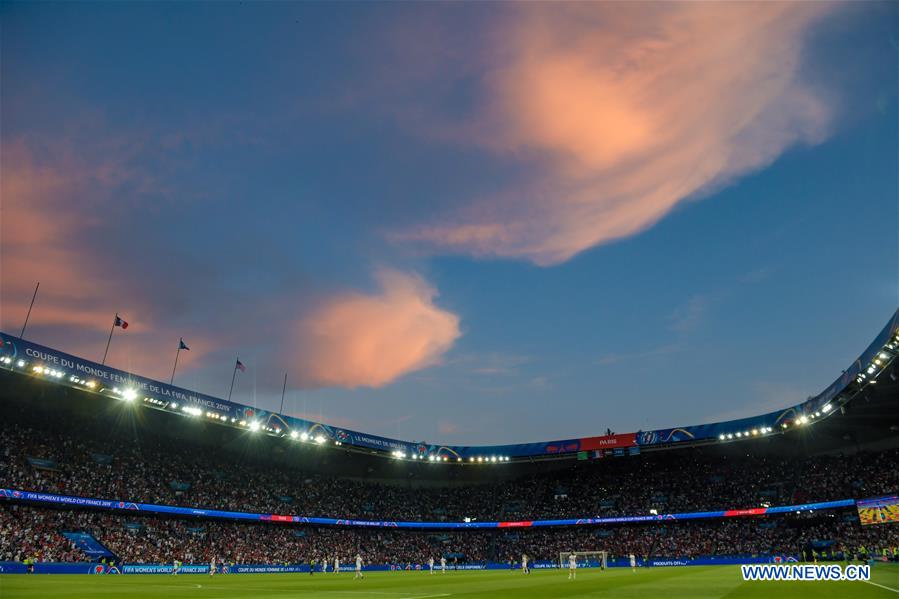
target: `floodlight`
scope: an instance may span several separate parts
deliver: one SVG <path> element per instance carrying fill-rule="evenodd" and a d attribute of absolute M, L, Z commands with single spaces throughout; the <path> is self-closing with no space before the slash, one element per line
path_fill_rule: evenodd
<path fill-rule="evenodd" d="M 257 421 L 251 421 L 249 425 L 250 430 L 254 432 L 259 430 L 260 428 L 260 423 Z"/>
<path fill-rule="evenodd" d="M 325 439 L 325 437 L 321 435 L 320 435 L 316 437 L 315 438 L 315 442 L 319 444 L 320 444 L 324 443 Z"/>
<path fill-rule="evenodd" d="M 290 433 L 290 437 L 293 439 L 297 439 L 299 437 L 299 433 L 295 430 L 292 430 Z"/>
<path fill-rule="evenodd" d="M 132 401 L 137 397 L 137 392 L 133 389 L 130 388 L 123 391 L 122 396 L 125 401 Z"/>

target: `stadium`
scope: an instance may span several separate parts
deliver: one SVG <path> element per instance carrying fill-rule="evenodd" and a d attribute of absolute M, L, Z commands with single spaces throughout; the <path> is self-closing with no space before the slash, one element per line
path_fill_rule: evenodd
<path fill-rule="evenodd" d="M 530 590 L 508 583 L 508 576 L 533 569 L 535 577 L 568 573 L 569 555 L 589 575 L 608 576 L 610 590 L 630 579 L 616 579 L 614 572 L 660 572 L 679 566 L 722 568 L 729 564 L 874 563 L 875 580 L 852 596 L 875 596 L 895 582 L 899 565 L 899 447 L 896 443 L 899 339 L 899 310 L 866 349 L 821 394 L 780 410 L 740 420 L 621 434 L 516 445 L 474 447 L 422 445 L 259 410 L 140 377 L 3 334 L 3 410 L 2 567 L 4 573 L 167 574 L 222 576 L 213 583 L 162 585 L 174 596 L 202 587 L 222 593 L 242 574 L 271 575 L 271 582 L 251 584 L 276 594 L 302 588 L 325 595 L 364 592 L 338 585 L 337 578 L 353 580 L 356 556 L 365 556 L 360 572 L 385 575 L 377 592 L 408 596 L 444 596 L 442 589 L 479 597 L 497 583 L 516 596 Z M 9 596 L 61 593 L 58 581 L 32 587 L 5 575 Z M 145 587 L 115 586 L 116 593 L 160 592 L 155 582 Z M 464 575 L 472 586 L 443 586 L 447 576 Z M 438 572 L 439 584 L 402 577 Z M 86 584 L 86 595 L 110 591 Z M 307 573 L 301 584 L 281 581 Z M 247 589 L 245 582 L 234 582 L 237 595 Z"/>
<path fill-rule="evenodd" d="M 382 599 L 572 598 L 676 599 L 887 598 L 899 590 L 899 2 L 775 1 L 280 2 L 43 2 L 4 0 L 0 4 L 0 599 L 237 599 L 241 598 Z"/>

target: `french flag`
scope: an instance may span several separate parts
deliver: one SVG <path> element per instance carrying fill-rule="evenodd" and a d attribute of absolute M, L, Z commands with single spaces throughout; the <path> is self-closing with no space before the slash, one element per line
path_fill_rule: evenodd
<path fill-rule="evenodd" d="M 129 325 L 128 322 L 123 319 L 117 314 L 116 313 L 114 324 L 114 326 L 121 327 L 123 330 L 128 328 Z"/>

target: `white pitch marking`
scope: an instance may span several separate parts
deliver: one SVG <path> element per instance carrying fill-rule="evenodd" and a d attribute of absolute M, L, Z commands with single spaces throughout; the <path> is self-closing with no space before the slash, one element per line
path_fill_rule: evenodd
<path fill-rule="evenodd" d="M 884 585 L 870 581 L 864 581 L 865 582 L 872 585 L 891 591 L 895 593 L 899 593 L 899 589 L 897 589 Z"/>

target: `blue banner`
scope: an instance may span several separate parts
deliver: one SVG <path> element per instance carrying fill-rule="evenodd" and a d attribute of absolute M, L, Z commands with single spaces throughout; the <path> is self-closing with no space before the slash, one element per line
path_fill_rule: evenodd
<path fill-rule="evenodd" d="M 37 562 L 34 574 L 172 574 L 173 564 L 125 564 L 119 567 L 93 563 Z M 663 557 L 637 560 L 637 567 L 658 567 L 712 565 L 734 565 L 764 563 L 786 563 L 798 561 L 798 556 L 780 554 L 769 556 L 716 556 L 692 558 Z M 217 573 L 240 574 L 309 573 L 309 564 L 238 564 L 217 567 Z M 447 565 L 447 570 L 507 570 L 520 568 L 520 564 L 511 565 L 507 562 L 476 562 Z M 427 571 L 428 565 L 419 563 L 405 564 L 375 564 L 362 566 L 363 571 Z M 0 562 L 0 574 L 26 574 L 26 566 L 20 562 Z M 209 574 L 209 564 L 182 564 L 178 574 Z M 559 561 L 539 560 L 528 565 L 533 569 L 560 569 Z M 607 559 L 607 567 L 630 567 L 629 558 Z M 598 568 L 600 563 L 592 561 L 578 567 Z M 354 571 L 353 565 L 341 566 L 340 571 L 349 573 Z"/>
<path fill-rule="evenodd" d="M 785 506 L 651 515 L 591 518 L 522 521 L 464 522 L 392 521 L 340 519 L 292 515 L 267 514 L 206 509 L 69 496 L 9 489 L 0 489 L 0 499 L 31 502 L 53 505 L 64 505 L 112 510 L 133 510 L 154 514 L 186 515 L 222 519 L 334 526 L 432 529 L 522 528 L 556 526 L 598 525 L 663 521 L 755 516 L 801 511 L 811 511 L 855 506 L 855 500 L 850 499 Z"/>

